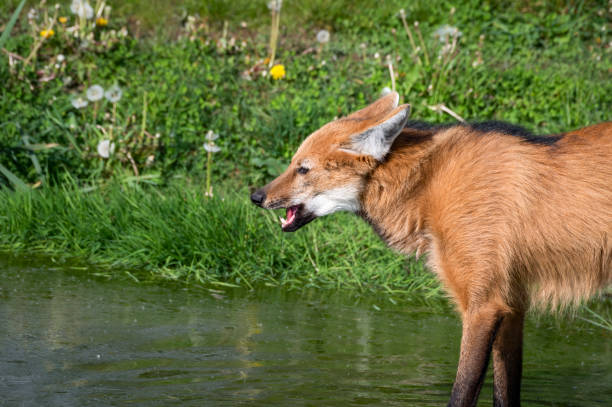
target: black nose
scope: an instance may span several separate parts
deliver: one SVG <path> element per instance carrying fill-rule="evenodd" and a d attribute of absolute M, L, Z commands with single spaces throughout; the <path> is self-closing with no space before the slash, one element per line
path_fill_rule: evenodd
<path fill-rule="evenodd" d="M 266 197 L 266 195 L 264 191 L 260 189 L 251 194 L 250 198 L 253 203 L 259 206 L 261 206 L 264 201 Z"/>

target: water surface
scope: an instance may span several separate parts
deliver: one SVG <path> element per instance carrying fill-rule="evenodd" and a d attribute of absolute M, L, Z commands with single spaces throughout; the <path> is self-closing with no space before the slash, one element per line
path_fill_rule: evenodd
<path fill-rule="evenodd" d="M 95 277 L 90 271 L 43 265 L 41 260 L 0 258 L 0 406 L 104 406 L 108 405 L 185 406 L 442 406 L 447 402 L 455 372 L 460 341 L 460 323 L 449 307 L 423 304 L 394 305 L 372 299 L 353 299 L 337 293 L 288 293 L 278 289 L 266 289 L 254 293 L 190 287 L 146 284 Z M 523 406 L 612 406 L 612 335 L 582 321 L 531 317 L 527 324 L 523 395 Z M 487 379 L 479 405 L 491 406 L 491 378 Z"/>

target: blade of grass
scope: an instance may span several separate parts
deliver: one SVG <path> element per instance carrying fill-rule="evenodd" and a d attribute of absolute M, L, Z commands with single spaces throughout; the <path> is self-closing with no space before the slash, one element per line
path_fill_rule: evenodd
<path fill-rule="evenodd" d="M 26 189 L 28 188 L 26 184 L 19 178 L 4 166 L 0 163 L 0 173 L 6 177 L 15 187 L 17 189 Z"/>
<path fill-rule="evenodd" d="M 601 315 L 587 307 L 585 307 L 585 310 L 589 312 L 596 320 L 594 320 L 587 318 L 581 317 L 579 318 L 594 325 L 607 330 L 612 331 L 612 321 L 607 319 Z"/>
<path fill-rule="evenodd" d="M 26 0 L 22 0 L 15 11 L 11 17 L 11 18 L 4 31 L 0 37 L 0 49 L 2 49 L 3 48 L 5 43 L 8 39 L 12 30 L 22 9 L 25 4 Z"/>

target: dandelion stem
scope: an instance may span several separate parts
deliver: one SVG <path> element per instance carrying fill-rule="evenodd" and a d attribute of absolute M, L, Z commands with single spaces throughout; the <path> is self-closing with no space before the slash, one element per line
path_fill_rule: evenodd
<path fill-rule="evenodd" d="M 140 137 L 139 143 L 140 142 L 144 141 L 144 136 L 146 127 L 147 115 L 147 109 L 148 105 L 147 98 L 147 93 L 146 90 L 143 94 L 143 102 L 142 121 Z"/>
<path fill-rule="evenodd" d="M 212 169 L 212 152 L 209 151 L 207 154 L 207 160 L 206 181 L 206 195 L 212 197 L 211 183 Z"/>
<path fill-rule="evenodd" d="M 425 58 L 426 65 L 429 66 L 430 62 L 427 49 L 419 26 L 418 22 L 415 22 L 415 29 L 423 50 Z"/>
<path fill-rule="evenodd" d="M 97 117 L 98 103 L 96 100 L 94 103 L 93 121 L 95 124 Z"/>
<path fill-rule="evenodd" d="M 441 83 L 445 80 L 447 72 L 454 55 L 457 44 L 457 37 L 453 37 L 450 47 L 449 51 L 445 53 L 440 69 L 436 71 L 432 80 L 435 85 L 433 89 L 434 99 L 433 97 L 434 102 L 437 101 L 437 97 L 439 85 Z M 446 45 L 448 45 L 448 41 L 447 39 Z"/>
<path fill-rule="evenodd" d="M 404 14 L 403 9 L 400 13 L 400 16 L 402 20 L 403 25 L 408 36 L 410 41 L 413 52 L 413 54 L 416 58 L 419 65 L 422 65 L 422 62 L 417 52 L 417 47 L 414 40 L 412 33 L 408 25 L 405 16 L 405 12 Z"/>
<path fill-rule="evenodd" d="M 126 155 L 132 166 L 132 168 L 136 177 L 140 176 L 139 175 L 139 171 L 135 161 L 132 156 L 130 152 L 128 151 Z"/>
<path fill-rule="evenodd" d="M 441 113 L 439 112 L 444 112 L 450 115 L 456 119 L 457 120 L 463 123 L 465 122 L 465 120 L 455 112 L 443 104 L 439 104 L 432 106 L 428 106 L 429 109 L 436 112 Z"/>
<path fill-rule="evenodd" d="M 109 138 L 112 142 L 113 139 L 113 130 L 115 126 L 116 122 L 117 103 L 113 103 L 113 110 L 112 119 L 112 123 L 110 127 Z"/>
<path fill-rule="evenodd" d="M 395 79 L 392 61 L 390 60 L 388 60 L 388 66 L 391 79 L 392 87 L 392 91 L 394 91 L 395 93 L 396 88 L 395 83 Z"/>
<path fill-rule="evenodd" d="M 23 66 L 24 70 L 28 66 L 31 61 L 36 55 L 46 38 L 45 36 L 40 36 L 40 37 L 25 60 Z M 50 21 L 50 23 L 46 30 L 48 32 L 52 30 L 54 26 L 57 19 L 58 11 L 56 7 L 53 17 Z"/>
<path fill-rule="evenodd" d="M 280 7 L 277 11 L 276 8 L 272 10 L 272 19 L 270 39 L 269 50 L 270 48 L 270 56 L 269 67 L 273 66 L 274 62 L 278 39 L 279 28 L 280 22 Z"/>

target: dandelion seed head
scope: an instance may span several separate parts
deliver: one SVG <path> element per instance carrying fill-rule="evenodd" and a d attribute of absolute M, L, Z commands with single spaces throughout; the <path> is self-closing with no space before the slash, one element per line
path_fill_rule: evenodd
<path fill-rule="evenodd" d="M 112 103 L 116 103 L 120 100 L 122 96 L 122 92 L 121 88 L 117 85 L 113 85 L 104 93 L 104 97 Z"/>
<path fill-rule="evenodd" d="M 319 43 L 324 44 L 330 41 L 330 35 L 329 31 L 325 30 L 320 30 L 317 34 L 316 38 Z"/>
<path fill-rule="evenodd" d="M 115 149 L 115 143 L 114 143 L 107 139 L 104 139 L 99 142 L 97 146 L 97 151 L 101 158 L 107 159 L 114 153 Z"/>
<path fill-rule="evenodd" d="M 65 56 L 62 54 L 58 54 L 56 58 L 59 63 L 60 61 L 60 63 L 64 61 L 65 60 Z"/>
<path fill-rule="evenodd" d="M 32 8 L 28 11 L 27 16 L 28 20 L 33 20 L 37 18 L 38 17 L 38 13 L 36 9 Z"/>
<path fill-rule="evenodd" d="M 381 97 L 386 95 L 392 92 L 392 90 L 388 87 L 384 87 L 381 92 L 381 94 L 380 92 Z"/>
<path fill-rule="evenodd" d="M 282 0 L 272 0 L 267 3 L 267 5 L 268 9 L 273 12 L 280 12 L 282 5 Z"/>
<path fill-rule="evenodd" d="M 208 143 L 203 144 L 203 148 L 208 152 L 213 153 L 219 152 L 221 149 L 221 148 L 213 143 L 214 142 L 209 141 Z"/>
<path fill-rule="evenodd" d="M 71 12 L 79 17 L 89 19 L 93 18 L 94 11 L 90 4 L 85 0 L 73 0 L 70 7 Z"/>
<path fill-rule="evenodd" d="M 462 36 L 462 32 L 456 27 L 447 25 L 443 25 L 433 32 L 433 36 L 439 39 L 440 42 L 444 43 L 449 42 L 449 39 L 458 38 Z"/>
<path fill-rule="evenodd" d="M 104 97 L 104 89 L 99 85 L 93 85 L 87 89 L 86 95 L 88 100 L 92 102 L 96 102 L 100 100 Z"/>
<path fill-rule="evenodd" d="M 74 108 L 79 109 L 86 107 L 88 105 L 88 101 L 84 98 L 81 96 L 72 99 L 71 103 Z"/>
<path fill-rule="evenodd" d="M 209 130 L 205 136 L 206 140 L 210 141 L 214 141 L 214 140 L 218 139 L 219 135 L 211 130 Z"/>

